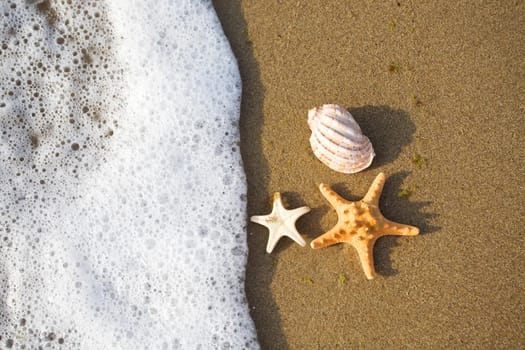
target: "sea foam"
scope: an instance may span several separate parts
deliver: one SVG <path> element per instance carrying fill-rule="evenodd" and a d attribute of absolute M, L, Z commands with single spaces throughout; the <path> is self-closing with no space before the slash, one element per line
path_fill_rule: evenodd
<path fill-rule="evenodd" d="M 259 348 L 244 296 L 244 276 L 247 252 L 245 232 L 246 185 L 239 151 L 238 123 L 241 85 L 238 68 L 210 1 L 188 0 L 129 1 L 8 0 L 0 2 L 0 348 L 127 349 L 196 349 Z"/>

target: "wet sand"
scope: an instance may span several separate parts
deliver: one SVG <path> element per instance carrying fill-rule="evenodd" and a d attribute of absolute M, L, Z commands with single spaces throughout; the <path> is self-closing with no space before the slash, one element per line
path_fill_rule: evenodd
<path fill-rule="evenodd" d="M 374 177 L 382 170 L 388 177 L 379 207 L 388 219 L 420 227 L 421 235 L 414 237 L 384 237 L 376 242 L 374 254 L 377 277 L 371 281 L 366 280 L 353 247 L 341 244 L 316 251 L 283 238 L 271 255 L 264 253 L 268 234 L 264 227 L 248 223 L 249 257 L 246 280 L 246 291 L 262 349 L 451 349 L 516 349 L 525 347 L 525 219 L 524 193 L 525 35 L 525 1 L 452 2 L 424 1 L 339 1 L 215 0 L 214 5 L 239 62 L 243 83 L 241 119 L 241 148 L 248 181 L 248 215 L 270 213 L 272 192 L 280 191 L 288 208 L 308 205 L 313 210 L 298 221 L 297 226 L 308 242 L 332 227 L 338 217 L 316 187 L 321 181 L 329 184 L 344 197 L 355 201 L 365 194 Z M 313 157 L 308 140 L 310 133 L 306 122 L 308 108 L 334 102 L 349 109 L 375 147 L 377 156 L 369 169 L 354 175 L 338 174 Z M 404 190 L 412 192 L 408 199 L 398 195 Z"/>

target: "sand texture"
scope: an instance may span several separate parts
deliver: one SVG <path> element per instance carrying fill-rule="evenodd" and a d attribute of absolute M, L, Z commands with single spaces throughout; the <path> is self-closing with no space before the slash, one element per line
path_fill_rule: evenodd
<path fill-rule="evenodd" d="M 525 1 L 339 1 L 217 0 L 213 2 L 239 63 L 243 82 L 241 121 L 241 148 L 248 181 L 248 215 L 262 215 L 270 213 L 272 193 L 279 190 L 288 209 L 307 205 L 313 210 L 299 219 L 296 226 L 308 243 L 334 225 L 338 216 L 317 188 L 322 181 L 350 200 L 360 200 L 379 171 L 388 177 L 379 207 L 390 220 L 420 227 L 421 235 L 414 237 L 383 237 L 376 242 L 374 254 L 377 277 L 368 282 L 352 246 L 341 244 L 317 250 L 282 239 L 272 254 L 266 254 L 267 228 L 249 222 L 249 259 L 245 286 L 262 349 L 517 349 L 525 347 L 525 256 L 524 233 L 525 197 L 524 124 L 525 104 Z M 334 172 L 313 157 L 308 140 L 310 133 L 306 122 L 308 108 L 333 102 L 349 109 L 375 147 L 377 155 L 370 169 L 348 176 Z"/>

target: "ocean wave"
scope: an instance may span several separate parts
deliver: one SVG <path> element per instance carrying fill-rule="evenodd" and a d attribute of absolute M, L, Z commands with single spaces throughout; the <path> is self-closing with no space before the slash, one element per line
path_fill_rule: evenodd
<path fill-rule="evenodd" d="M 210 1 L 80 1 L 20 0 L 1 2 L 0 39 L 0 187 L 0 321 L 0 347 L 46 347 L 76 349 L 168 349 L 259 348 L 244 294 L 244 274 L 247 255 L 246 234 L 246 184 L 239 149 L 240 77 L 235 60 Z"/>

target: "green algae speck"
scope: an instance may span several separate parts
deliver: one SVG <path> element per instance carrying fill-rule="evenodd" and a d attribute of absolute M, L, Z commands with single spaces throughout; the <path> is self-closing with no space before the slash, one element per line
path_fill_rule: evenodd
<path fill-rule="evenodd" d="M 303 280 L 304 283 L 312 285 L 313 283 L 314 285 L 314 282 L 312 278 L 308 277 L 304 277 Z"/>
<path fill-rule="evenodd" d="M 413 155 L 412 159 L 412 163 L 419 169 L 420 169 L 426 166 L 428 162 L 428 159 L 416 153 L 416 154 Z"/>
<path fill-rule="evenodd" d="M 410 102 L 411 106 L 416 107 L 420 106 L 422 104 L 420 100 L 419 100 L 417 96 L 413 95 L 410 98 Z"/>
<path fill-rule="evenodd" d="M 346 276 L 344 274 L 340 274 L 342 275 L 339 275 L 339 281 L 341 285 L 344 285 L 346 281 Z"/>
<path fill-rule="evenodd" d="M 398 193 L 398 197 L 407 201 L 412 194 L 413 193 L 412 190 L 408 189 L 404 188 L 406 189 L 401 189 Z"/>

